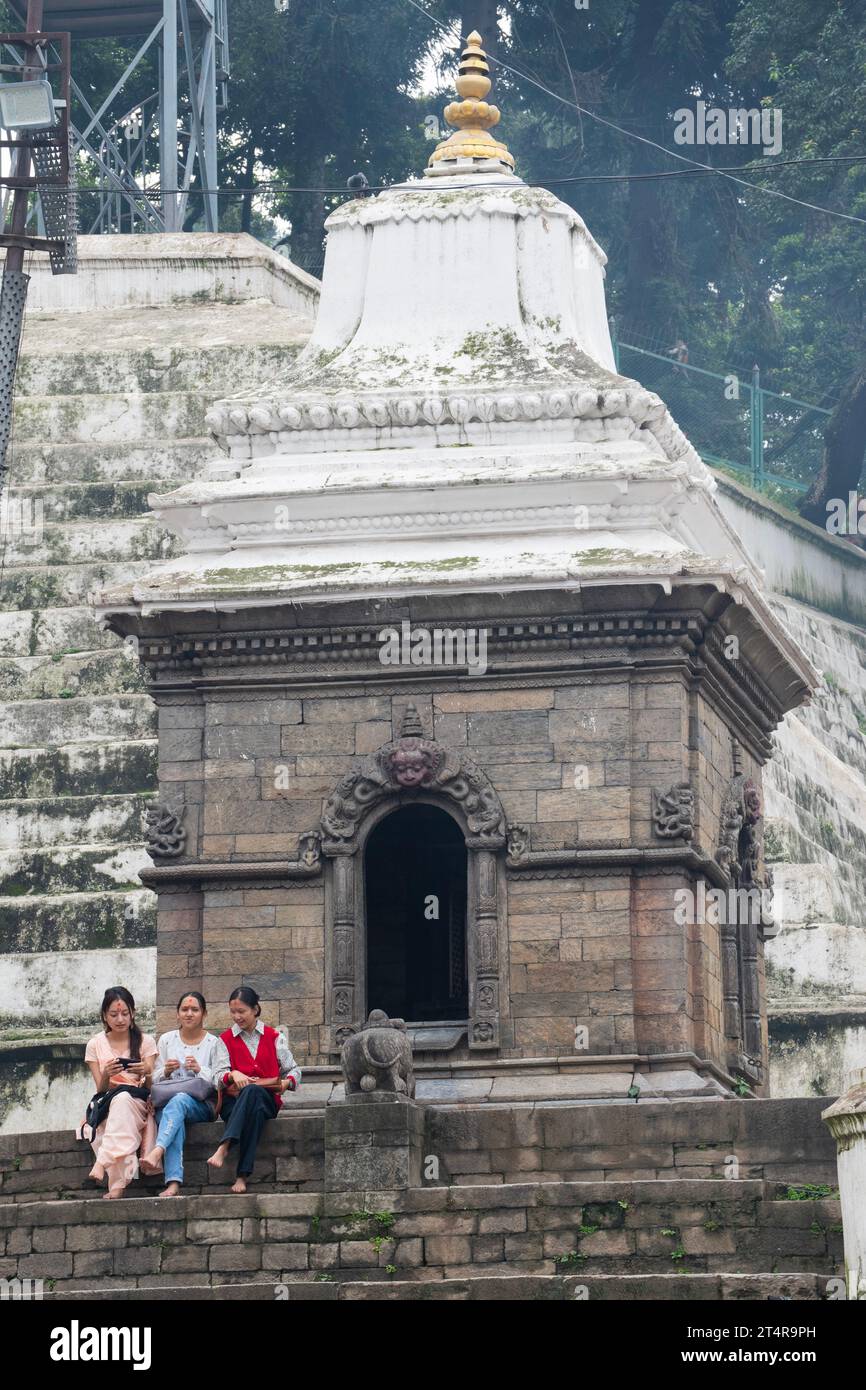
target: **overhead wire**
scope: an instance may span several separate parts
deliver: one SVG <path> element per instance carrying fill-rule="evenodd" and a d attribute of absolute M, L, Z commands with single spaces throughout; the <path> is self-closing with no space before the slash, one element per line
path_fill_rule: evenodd
<path fill-rule="evenodd" d="M 576 102 L 564 97 L 543 83 L 493 55 L 489 55 L 489 60 L 514 76 L 531 84 L 558 102 L 622 135 L 658 150 L 670 157 L 728 179 L 750 190 L 773 196 L 823 214 L 866 225 L 866 218 L 824 207 L 795 197 L 780 190 L 752 183 L 726 171 L 690 158 L 605 118 Z M 453 25 L 447 26 L 428 11 L 416 0 L 405 0 L 433 23 L 448 34 L 453 34 Z M 465 44 L 466 38 L 461 35 L 459 40 Z"/>

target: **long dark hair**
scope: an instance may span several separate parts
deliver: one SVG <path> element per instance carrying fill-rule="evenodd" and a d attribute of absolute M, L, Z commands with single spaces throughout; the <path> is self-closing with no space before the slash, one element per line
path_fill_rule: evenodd
<path fill-rule="evenodd" d="M 111 1032 L 106 1023 L 106 1013 L 113 1002 L 119 1001 L 124 1003 L 129 1010 L 132 1017 L 129 1030 L 129 1046 L 130 1060 L 134 1062 L 140 1061 L 142 1038 L 142 1031 L 134 1021 L 135 1002 L 133 996 L 124 986 L 110 987 L 105 992 L 100 1011 L 102 1020 L 106 1033 Z"/>
<path fill-rule="evenodd" d="M 238 999 L 249 1007 L 254 1008 L 258 1019 L 261 1013 L 260 998 L 256 991 L 250 987 L 246 986 L 239 986 L 229 996 L 229 1004 L 234 1000 Z"/>

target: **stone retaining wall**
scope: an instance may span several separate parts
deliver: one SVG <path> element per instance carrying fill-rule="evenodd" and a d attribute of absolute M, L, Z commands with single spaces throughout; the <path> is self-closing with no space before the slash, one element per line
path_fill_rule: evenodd
<path fill-rule="evenodd" d="M 155 1200 L 45 1202 L 0 1206 L 0 1232 L 4 1240 L 0 1277 L 44 1279 L 50 1288 L 93 1289 L 118 1283 L 144 1290 L 175 1285 L 279 1284 L 285 1280 L 319 1282 L 392 1278 L 412 1282 L 492 1275 L 723 1273 L 805 1273 L 833 1278 L 841 1268 L 843 1238 L 837 1200 L 778 1200 L 770 1183 L 678 1180 L 673 1182 L 563 1183 L 419 1189 L 398 1193 L 232 1195 Z"/>
<path fill-rule="evenodd" d="M 448 1186 L 666 1179 L 705 1179 L 717 1182 L 738 1172 L 740 1179 L 765 1179 L 780 1183 L 836 1185 L 835 1144 L 819 1117 L 827 1099 L 811 1098 L 799 1100 L 705 1101 L 572 1104 L 555 1103 L 426 1107 L 423 1152 L 424 1188 Z M 80 1197 L 92 1160 L 91 1148 L 68 1132 L 0 1136 L 0 1203 Z M 257 1189 L 317 1194 L 324 1186 L 324 1110 L 292 1111 L 290 1103 L 286 1112 L 264 1130 L 255 1175 Z M 205 1160 L 220 1141 L 223 1127 L 218 1123 L 190 1126 L 185 1163 L 186 1193 L 217 1193 L 233 1180 L 233 1169 L 214 1175 Z M 129 1189 L 137 1195 L 159 1191 L 163 1184 L 160 1178 L 143 1178 Z"/>

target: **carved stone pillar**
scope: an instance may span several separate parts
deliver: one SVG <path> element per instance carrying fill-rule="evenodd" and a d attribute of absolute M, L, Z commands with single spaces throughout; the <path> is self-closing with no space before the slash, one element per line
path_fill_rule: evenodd
<path fill-rule="evenodd" d="M 355 910 L 355 856 L 348 853 L 337 853 L 334 858 L 333 887 L 333 939 L 331 1012 L 334 1032 L 334 1043 L 338 1045 L 344 1040 L 345 1033 L 356 1018 L 356 938 L 357 930 Z"/>
<path fill-rule="evenodd" d="M 848 1299 L 866 1301 L 866 1179 L 866 1067 L 850 1075 L 847 1092 L 821 1115 L 837 1142 L 837 1162 L 844 1235 L 844 1250 Z"/>
<path fill-rule="evenodd" d="M 498 880 L 496 856 L 488 850 L 475 851 L 476 868 L 475 879 L 476 888 L 475 909 L 470 919 L 469 961 L 471 971 L 469 1045 L 473 1049 L 493 1049 L 499 1047 L 499 959 L 497 885 Z"/>

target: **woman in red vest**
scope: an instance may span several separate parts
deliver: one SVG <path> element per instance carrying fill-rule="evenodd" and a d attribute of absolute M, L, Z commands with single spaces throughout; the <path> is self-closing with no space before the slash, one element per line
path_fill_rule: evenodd
<path fill-rule="evenodd" d="M 242 985 L 233 991 L 228 1001 L 233 1025 L 220 1035 L 229 1053 L 231 1070 L 222 1076 L 223 1096 L 221 1116 L 225 1123 L 225 1137 L 207 1163 L 214 1168 L 221 1168 L 233 1143 L 239 1146 L 236 1180 L 230 1190 L 235 1193 L 244 1193 L 247 1189 L 247 1179 L 252 1173 L 259 1139 L 266 1121 L 275 1117 L 282 1104 L 282 1094 L 287 1090 L 296 1090 L 302 1075 L 295 1062 L 284 1035 L 277 1030 L 261 1023 L 259 995 L 252 989 Z"/>

